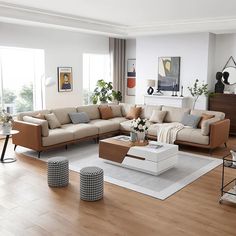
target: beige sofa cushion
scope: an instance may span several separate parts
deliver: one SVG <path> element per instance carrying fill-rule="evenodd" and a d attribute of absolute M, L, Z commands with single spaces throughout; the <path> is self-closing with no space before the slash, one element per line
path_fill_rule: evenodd
<path fill-rule="evenodd" d="M 180 141 L 190 142 L 198 144 L 207 145 L 209 144 L 209 136 L 206 136 L 202 135 L 201 130 L 202 129 L 188 128 L 184 128 L 178 132 L 177 136 L 177 140 Z"/>
<path fill-rule="evenodd" d="M 91 120 L 89 124 L 91 124 L 97 127 L 99 131 L 99 134 L 102 134 L 115 131 L 119 131 L 119 123 L 113 122 L 109 120 L 105 120 L 98 119 L 94 120 Z"/>
<path fill-rule="evenodd" d="M 167 106 L 163 106 L 162 109 L 162 111 L 167 111 L 167 113 L 165 117 L 164 122 L 181 122 L 183 118 L 183 117 L 185 114 L 189 114 L 190 113 L 190 109 L 186 108 L 180 108 Z"/>
<path fill-rule="evenodd" d="M 119 105 L 108 105 L 111 107 L 113 115 L 113 117 L 122 117 L 122 115 L 121 106 Z"/>
<path fill-rule="evenodd" d="M 49 127 L 51 129 L 60 128 L 61 126 L 60 122 L 59 121 L 54 113 L 50 113 L 50 114 L 45 115 L 46 120 L 48 121 Z"/>
<path fill-rule="evenodd" d="M 77 112 L 86 112 L 90 119 L 90 120 L 99 119 L 100 119 L 100 114 L 99 112 L 98 105 L 88 105 L 84 106 L 81 106 L 77 107 Z"/>
<path fill-rule="evenodd" d="M 157 123 L 163 123 L 163 121 L 167 113 L 167 111 L 163 111 L 153 110 L 152 114 L 149 120 L 150 122 Z"/>
<path fill-rule="evenodd" d="M 150 118 L 154 110 L 161 111 L 162 106 L 156 105 L 145 105 L 145 106 L 142 112 L 144 114 L 140 115 L 144 117 L 143 118 L 147 119 L 151 119 Z"/>
<path fill-rule="evenodd" d="M 124 117 L 115 117 L 108 120 L 119 124 L 121 124 L 119 123 L 129 120 Z"/>
<path fill-rule="evenodd" d="M 57 118 L 61 125 L 71 123 L 71 120 L 69 116 L 69 113 L 74 113 L 76 112 L 76 108 L 71 107 L 68 107 L 64 108 L 52 109 L 51 112 L 55 114 Z"/>
<path fill-rule="evenodd" d="M 120 130 L 130 132 L 131 130 L 131 124 L 132 120 L 128 120 L 128 121 L 121 122 L 120 125 Z"/>
<path fill-rule="evenodd" d="M 67 142 L 73 140 L 73 133 L 68 131 L 64 129 L 58 128 L 59 129 L 55 129 L 49 130 L 49 136 L 47 137 L 42 137 L 42 145 L 45 146 L 49 146 L 61 143 Z"/>
<path fill-rule="evenodd" d="M 209 135 L 210 131 L 210 126 L 211 124 L 216 122 L 221 120 L 220 119 L 219 117 L 215 117 L 210 119 L 209 119 L 202 122 L 201 127 L 201 131 L 202 135 L 207 136 Z"/>
<path fill-rule="evenodd" d="M 80 124 L 66 124 L 61 127 L 63 129 L 72 133 L 73 135 L 73 139 L 79 139 L 91 136 L 97 135 L 98 133 L 98 128 L 95 126 L 91 124 L 88 124 L 82 123 Z"/>
<path fill-rule="evenodd" d="M 41 125 L 42 131 L 42 135 L 43 137 L 47 137 L 49 134 L 48 122 L 47 120 L 37 119 L 39 118 L 34 118 L 30 116 L 24 116 L 23 119 L 23 121 L 35 124 L 37 124 Z"/>
<path fill-rule="evenodd" d="M 40 114 L 45 115 L 45 114 L 49 114 L 51 112 L 48 110 L 40 110 L 38 111 L 23 112 L 22 112 L 18 114 L 17 115 L 17 120 L 23 121 L 23 117 L 26 116 L 33 116 L 31 117 L 35 116 L 40 113 Z"/>
<path fill-rule="evenodd" d="M 199 110 L 198 110 L 191 110 L 190 114 L 195 115 L 201 116 L 203 113 L 211 115 L 213 115 L 221 120 L 223 120 L 225 117 L 225 113 L 216 111 Z"/>
<path fill-rule="evenodd" d="M 135 104 L 121 103 L 120 103 L 122 114 L 122 116 L 126 117 L 128 113 L 129 112 L 131 107 L 135 107 L 136 105 Z"/>

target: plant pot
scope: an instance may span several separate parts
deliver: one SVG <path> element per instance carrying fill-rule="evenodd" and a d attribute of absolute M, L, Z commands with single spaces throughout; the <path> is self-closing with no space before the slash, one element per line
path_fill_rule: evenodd
<path fill-rule="evenodd" d="M 145 132 L 137 132 L 137 141 L 142 142 L 144 142 L 145 138 Z"/>
<path fill-rule="evenodd" d="M 2 132 L 5 134 L 11 133 L 10 132 L 12 128 L 12 127 L 11 123 L 3 123 L 2 126 Z"/>

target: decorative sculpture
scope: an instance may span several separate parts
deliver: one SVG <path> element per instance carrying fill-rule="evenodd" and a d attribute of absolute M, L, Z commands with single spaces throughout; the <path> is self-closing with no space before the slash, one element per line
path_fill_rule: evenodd
<path fill-rule="evenodd" d="M 223 93 L 224 91 L 224 87 L 225 87 L 222 81 L 222 76 L 223 76 L 222 72 L 217 72 L 216 75 L 216 79 L 217 81 L 215 85 L 215 93 Z M 224 73 L 226 73 L 225 71 Z"/>

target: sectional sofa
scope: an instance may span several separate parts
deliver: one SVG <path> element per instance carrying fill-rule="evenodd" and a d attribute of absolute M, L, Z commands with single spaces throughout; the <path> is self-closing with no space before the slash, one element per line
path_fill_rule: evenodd
<path fill-rule="evenodd" d="M 118 105 L 110 105 L 114 117 L 107 120 L 101 119 L 98 105 L 92 105 L 73 107 L 62 108 L 47 110 L 19 113 L 17 120 L 13 123 L 13 128 L 20 131 L 19 133 L 13 136 L 12 141 L 15 147 L 20 146 L 35 150 L 39 153 L 40 158 L 40 152 L 61 146 L 66 146 L 69 144 L 84 140 L 97 140 L 102 137 L 120 134 L 129 134 L 131 127 L 131 121 L 126 118 L 127 114 L 132 106 L 140 106 L 122 103 Z M 177 137 L 176 144 L 182 144 L 205 148 L 211 150 L 227 142 L 229 134 L 229 129 L 230 121 L 226 119 L 224 113 L 213 111 L 193 110 L 185 108 L 180 108 L 164 106 L 146 105 L 140 105 L 142 111 L 139 117 L 149 119 L 151 116 L 154 110 L 166 111 L 166 115 L 164 119 L 163 123 L 180 122 L 185 114 L 192 114 L 199 115 L 205 113 L 214 115 L 214 119 L 210 119 L 212 122 L 206 122 L 202 128 L 192 128 L 186 127 L 179 131 Z M 43 115 L 50 114 L 54 113 L 60 123 L 61 127 L 60 128 L 50 129 L 47 120 L 38 119 L 37 115 Z M 87 123 L 72 124 L 69 113 L 75 113 L 77 112 L 85 112 L 88 116 L 90 121 Z M 152 122 L 147 133 L 149 139 L 157 139 L 157 128 L 158 124 Z"/>

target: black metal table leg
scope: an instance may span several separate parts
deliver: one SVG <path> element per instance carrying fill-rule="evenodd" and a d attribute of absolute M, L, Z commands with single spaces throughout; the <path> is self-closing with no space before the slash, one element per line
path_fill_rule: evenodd
<path fill-rule="evenodd" d="M 14 158 L 6 158 L 4 159 L 5 154 L 8 142 L 10 135 L 6 135 L 6 136 L 2 152 L 1 157 L 1 162 L 4 163 L 11 163 L 16 161 L 16 159 Z"/>

